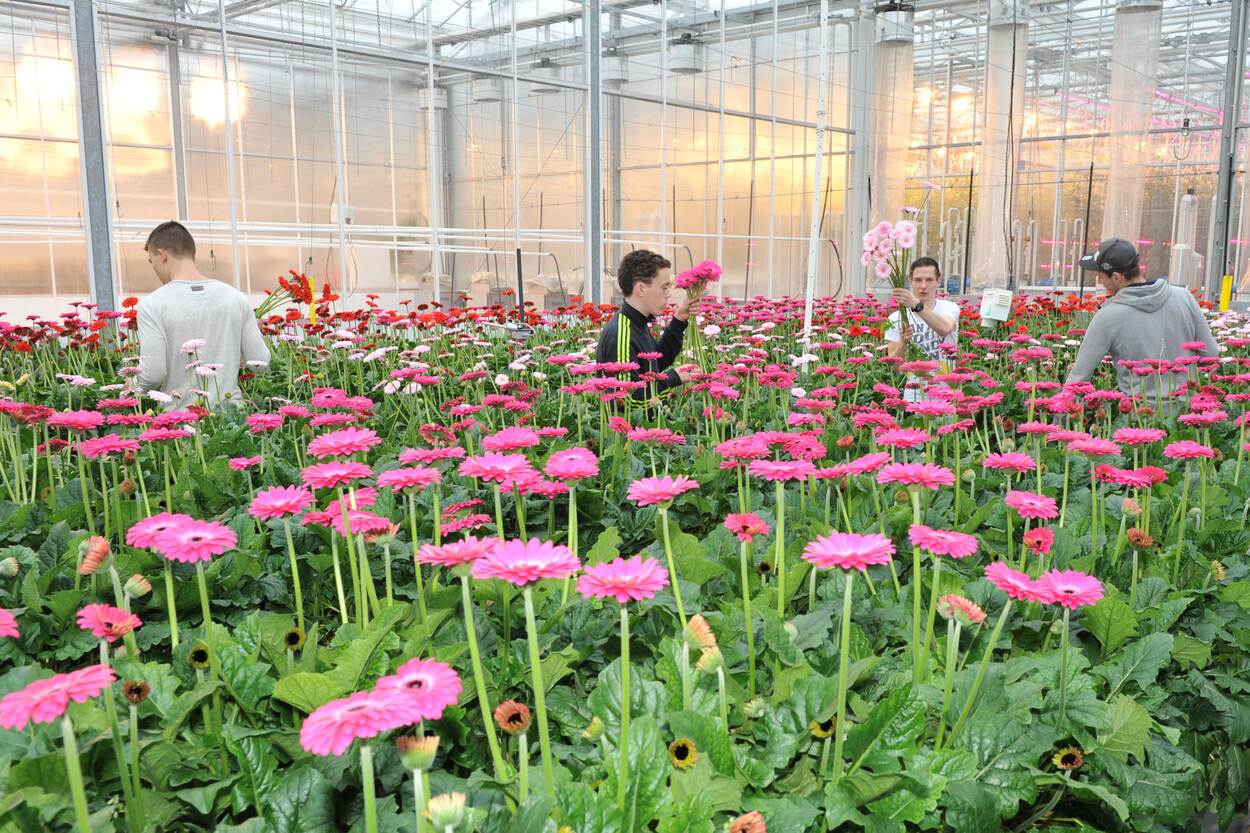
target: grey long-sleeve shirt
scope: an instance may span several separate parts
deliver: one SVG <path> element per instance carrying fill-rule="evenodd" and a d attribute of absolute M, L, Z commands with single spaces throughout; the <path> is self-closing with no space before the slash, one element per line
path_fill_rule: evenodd
<path fill-rule="evenodd" d="M 1146 283 L 1127 286 L 1107 301 L 1092 319 L 1067 378 L 1067 382 L 1086 381 L 1092 377 L 1105 356 L 1109 355 L 1116 364 L 1117 383 L 1120 390 L 1129 395 L 1138 394 L 1155 397 L 1155 380 L 1160 380 L 1159 394 L 1167 396 L 1185 380 L 1184 374 L 1137 376 L 1131 370 L 1120 365 L 1120 361 L 1171 360 L 1191 354 L 1180 346 L 1186 342 L 1201 341 L 1206 345 L 1202 355 L 1216 356 L 1219 348 L 1200 307 L 1190 292 L 1159 279 Z"/>
<path fill-rule="evenodd" d="M 137 319 L 140 343 L 140 372 L 135 381 L 144 391 L 159 390 L 172 397 L 171 407 L 201 401 L 208 405 L 238 397 L 238 377 L 241 361 L 267 366 L 271 355 L 260 332 L 250 301 L 237 290 L 217 280 L 205 278 L 201 280 L 175 280 L 161 287 L 138 303 Z M 187 366 L 197 359 L 205 366 L 220 365 L 212 375 L 202 375 Z M 185 343 L 199 339 L 205 343 L 193 353 L 181 351 Z M 207 392 L 207 398 L 187 393 L 193 389 Z"/>

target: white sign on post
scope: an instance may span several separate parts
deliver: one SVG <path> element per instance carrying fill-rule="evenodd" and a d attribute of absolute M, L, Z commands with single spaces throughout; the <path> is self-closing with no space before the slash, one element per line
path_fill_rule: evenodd
<path fill-rule="evenodd" d="M 1012 308 L 1013 294 L 1010 290 L 993 288 L 984 290 L 980 310 L 980 316 L 982 320 L 982 326 L 988 326 L 989 321 L 1004 322 L 1010 317 Z"/>

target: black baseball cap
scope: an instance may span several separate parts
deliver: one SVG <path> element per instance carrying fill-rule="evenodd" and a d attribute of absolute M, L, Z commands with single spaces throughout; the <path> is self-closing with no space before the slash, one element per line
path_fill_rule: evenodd
<path fill-rule="evenodd" d="M 1101 271 L 1105 273 L 1118 272 L 1123 273 L 1137 266 L 1139 261 L 1139 255 L 1133 244 L 1126 240 L 1119 238 L 1110 238 L 1101 242 L 1095 251 L 1082 257 L 1079 262 L 1080 267 L 1085 270 Z"/>

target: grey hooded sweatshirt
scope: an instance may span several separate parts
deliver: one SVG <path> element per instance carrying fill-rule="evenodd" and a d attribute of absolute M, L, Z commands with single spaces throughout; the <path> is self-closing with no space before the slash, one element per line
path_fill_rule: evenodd
<path fill-rule="evenodd" d="M 1189 341 L 1203 341 L 1206 346 L 1202 355 L 1215 356 L 1219 350 L 1201 309 L 1191 292 L 1160 279 L 1151 282 L 1127 286 L 1107 300 L 1091 321 L 1066 382 L 1087 381 L 1093 376 L 1105 356 L 1109 355 L 1115 365 L 1119 390 L 1129 395 L 1140 394 L 1152 398 L 1156 395 L 1154 380 L 1161 380 L 1159 394 L 1165 396 L 1173 392 L 1186 379 L 1184 374 L 1170 373 L 1162 375 L 1137 376 L 1131 370 L 1120 365 L 1120 361 L 1171 360 L 1190 354 L 1180 346 Z"/>

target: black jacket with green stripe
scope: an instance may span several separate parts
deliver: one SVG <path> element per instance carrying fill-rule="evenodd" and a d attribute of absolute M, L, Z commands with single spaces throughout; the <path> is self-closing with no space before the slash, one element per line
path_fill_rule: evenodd
<path fill-rule="evenodd" d="M 675 369 L 671 367 L 681 352 L 688 322 L 673 317 L 657 341 L 650 328 L 655 320 L 655 316 L 646 316 L 625 302 L 615 316 L 605 325 L 599 340 L 596 357 L 597 363 L 636 363 L 640 369 L 629 372 L 629 378 L 635 381 L 646 381 L 642 374 L 666 372 L 662 377 L 648 382 L 648 386 L 632 393 L 635 400 L 645 401 L 660 392 L 680 385 L 681 381 Z M 641 359 L 639 353 L 659 353 L 660 359 Z M 629 326 L 621 327 L 622 318 Z"/>

